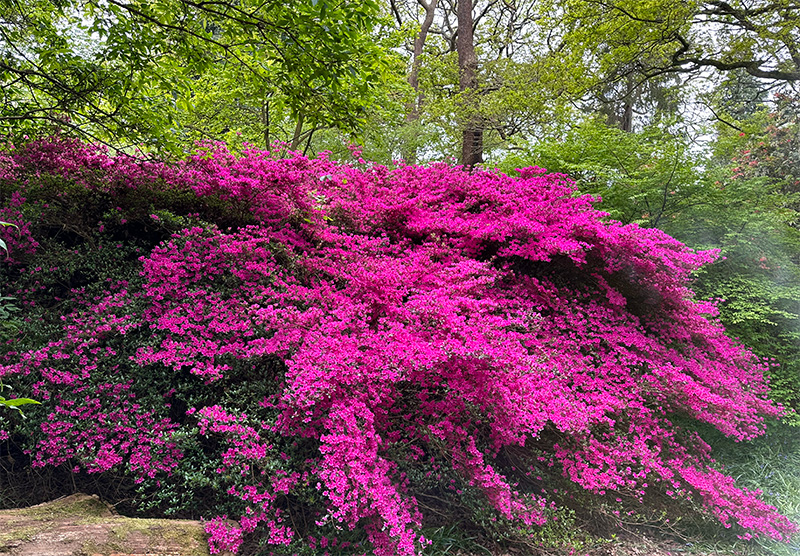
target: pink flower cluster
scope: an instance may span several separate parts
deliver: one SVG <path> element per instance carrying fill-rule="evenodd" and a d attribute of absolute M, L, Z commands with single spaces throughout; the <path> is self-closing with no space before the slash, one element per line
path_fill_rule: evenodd
<path fill-rule="evenodd" d="M 751 532 L 785 540 L 796 531 L 795 525 L 713 468 L 707 446 L 695 435 L 674 425 L 670 417 L 687 415 L 741 441 L 754 437 L 780 412 L 768 400 L 763 363 L 723 333 L 712 305 L 692 299 L 689 273 L 715 258 L 714 252 L 694 252 L 663 233 L 607 221 L 587 197 L 576 197 L 567 178 L 528 168 L 517 179 L 493 171 L 469 174 L 449 165 L 358 168 L 326 159 L 252 151 L 237 157 L 213 145 L 175 167 L 146 167 L 169 187 L 225 201 L 246 225 L 225 232 L 213 226 L 187 228 L 142 258 L 142 289 L 112 293 L 65 321 L 65 339 L 20 355 L 17 361 L 0 369 L 0 376 L 36 375 L 38 396 L 57 405 L 37 449 L 37 465 L 78 459 L 91 471 L 122 465 L 148 477 L 179 465 L 180 454 L 169 438 L 179 425 L 153 416 L 136 403 L 124 374 L 108 367 L 105 337 L 145 329 L 152 341 L 127 346 L 129 360 L 149 372 L 195 374 L 198 388 L 223 387 L 232 365 L 247 361 L 256 372 L 277 356 L 287 365 L 276 401 L 244 408 L 198 407 L 189 410 L 201 433 L 227 439 L 217 472 L 238 474 L 248 480 L 229 492 L 248 506 L 235 525 L 223 517 L 211 517 L 206 526 L 213 551 L 238 550 L 244 535 L 258 531 L 275 544 L 289 543 L 294 534 L 276 499 L 302 485 L 317 484 L 328 511 L 318 522 L 365 528 L 377 556 L 416 554 L 426 542 L 418 533 L 422 517 L 404 466 L 423 460 L 451 466 L 503 516 L 530 526 L 546 522 L 548 500 L 520 490 L 513 477 L 552 468 L 590 492 L 622 491 L 639 495 L 658 487 L 679 498 L 696 494 L 724 524 L 735 522 Z M 50 169 L 76 178 L 99 169 L 113 173 L 132 164 L 88 149 L 69 156 L 51 144 L 42 144 L 43 158 Z M 271 438 L 314 438 L 319 451 L 303 470 L 280 467 Z M 500 463 L 505 449 L 528 455 L 516 470 Z M 277 420 L 266 422 L 267 406 L 278 409 Z M 57 358 L 68 358 L 70 365 L 51 364 Z M 134 188 L 142 173 L 125 183 Z"/>
<path fill-rule="evenodd" d="M 30 230 L 31 224 L 21 211 L 24 200 L 19 191 L 14 191 L 8 200 L 7 204 L 0 209 L 0 222 L 4 223 L 0 228 L 0 237 L 5 243 L 7 248 L 3 255 L 6 263 L 18 261 L 26 255 L 34 254 L 39 245 Z"/>
<path fill-rule="evenodd" d="M 32 396 L 50 407 L 51 411 L 40 427 L 43 438 L 37 441 L 32 451 L 34 467 L 70 463 L 83 467 L 90 473 L 104 472 L 124 464 L 136 477 L 136 483 L 173 469 L 182 456 L 170 438 L 177 425 L 166 419 L 156 417 L 150 408 L 143 408 L 136 400 L 131 388 L 134 379 L 125 377 L 116 361 L 118 353 L 103 342 L 103 338 L 109 334 L 124 334 L 129 326 L 129 318 L 117 318 L 114 313 L 123 307 L 128 292 L 123 289 L 104 298 L 93 300 L 91 312 L 71 315 L 64 327 L 64 338 L 51 342 L 44 347 L 18 354 L 18 363 L 0 367 L 0 379 L 18 373 L 33 379 Z"/>

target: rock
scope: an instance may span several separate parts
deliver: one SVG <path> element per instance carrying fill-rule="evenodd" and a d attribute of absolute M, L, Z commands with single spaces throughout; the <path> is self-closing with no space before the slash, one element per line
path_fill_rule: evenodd
<path fill-rule="evenodd" d="M 97 496 L 76 494 L 32 507 L 0 511 L 0 554 L 11 556 L 209 556 L 206 536 L 201 522 L 186 520 L 150 519 L 129 518 L 115 515 L 112 508 L 101 502 Z"/>

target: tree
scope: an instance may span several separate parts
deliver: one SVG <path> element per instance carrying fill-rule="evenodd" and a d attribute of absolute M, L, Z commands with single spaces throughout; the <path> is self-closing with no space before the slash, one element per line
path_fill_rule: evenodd
<path fill-rule="evenodd" d="M 412 134 L 420 130 L 418 125 L 424 97 L 420 89 L 419 76 L 423 54 L 427 40 L 435 19 L 439 0 L 417 0 L 417 2 L 401 2 L 397 0 L 391 0 L 390 5 L 392 15 L 398 27 L 402 29 L 408 20 L 413 22 L 420 27 L 414 30 L 413 43 L 410 54 L 410 66 L 407 72 L 407 81 L 413 92 L 412 98 L 405 103 L 405 116 L 407 127 L 412 128 Z M 404 160 L 410 163 L 415 163 L 417 156 L 417 142 L 412 139 L 404 141 L 401 155 Z M 417 6 L 422 8 L 423 17 L 421 23 L 416 15 L 418 11 Z"/>
<path fill-rule="evenodd" d="M 417 101 L 411 118 L 407 118 L 414 140 L 427 139 L 424 150 L 436 156 L 453 156 L 469 167 L 482 161 L 486 153 L 504 145 L 515 135 L 536 133 L 544 121 L 562 112 L 553 90 L 557 81 L 543 70 L 540 57 L 545 56 L 535 45 L 540 39 L 536 33 L 534 2 L 457 2 L 450 0 L 426 3 L 421 11 L 416 2 L 392 2 L 392 11 L 399 28 L 413 28 L 413 37 L 405 46 L 410 64 L 409 77 L 417 89 Z M 415 145 L 406 151 L 414 153 L 419 150 Z"/>
<path fill-rule="evenodd" d="M 558 38 L 554 47 L 561 55 L 559 59 L 565 70 L 582 75 L 581 81 L 573 83 L 575 94 L 609 83 L 628 83 L 629 89 L 646 80 L 668 75 L 693 76 L 704 70 L 715 70 L 722 73 L 740 71 L 759 79 L 782 82 L 794 82 L 800 79 L 800 37 L 797 15 L 800 5 L 791 0 L 743 2 L 738 0 L 731 2 L 720 1 L 676 2 L 669 0 L 653 0 L 645 2 L 622 0 L 599 1 L 573 0 L 568 2 L 542 3 L 542 13 Z"/>
<path fill-rule="evenodd" d="M 692 144 L 686 137 L 672 131 L 665 124 L 652 124 L 639 131 L 620 129 L 614 121 L 609 125 L 600 114 L 577 125 L 563 135 L 531 144 L 521 144 L 517 152 L 510 154 L 498 165 L 504 170 L 510 172 L 517 168 L 535 164 L 557 173 L 564 173 L 574 180 L 580 192 L 598 196 L 601 200 L 598 207 L 608 212 L 613 219 L 626 224 L 635 223 L 642 226 L 660 228 L 684 241 L 688 239 L 682 233 L 681 224 L 674 223 L 692 206 L 706 202 L 705 192 L 706 182 L 701 170 L 702 156 L 692 149 Z"/>
<path fill-rule="evenodd" d="M 0 67 L 4 100 L 0 108 L 0 119 L 7 133 L 21 133 L 45 123 L 52 129 L 70 130 L 99 141 L 114 142 L 117 146 L 144 142 L 151 148 L 176 148 L 181 140 L 179 111 L 190 112 L 193 101 L 206 93 L 196 87 L 209 84 L 208 72 L 219 72 L 212 85 L 222 91 L 234 84 L 224 78 L 232 77 L 242 94 L 256 92 L 256 105 L 269 115 L 271 102 L 277 98 L 299 130 L 287 138 L 297 145 L 304 126 L 355 127 L 364 115 L 364 108 L 384 68 L 385 53 L 371 41 L 370 32 L 379 7 L 374 1 L 335 4 L 324 0 L 291 3 L 251 1 L 206 3 L 187 0 L 52 2 L 5 0 L 0 5 Z M 239 101 L 249 104 L 252 100 L 246 96 Z"/>
<path fill-rule="evenodd" d="M 467 105 L 467 113 L 472 112 L 469 105 L 477 103 L 477 99 L 470 98 L 476 94 L 478 82 L 477 75 L 478 61 L 475 49 L 473 29 L 474 24 L 472 0 L 458 0 L 456 6 L 458 26 L 456 41 L 459 71 L 459 89 Z M 463 130 L 462 145 L 460 161 L 468 170 L 483 162 L 483 124 L 474 116 L 468 115 L 466 123 Z"/>

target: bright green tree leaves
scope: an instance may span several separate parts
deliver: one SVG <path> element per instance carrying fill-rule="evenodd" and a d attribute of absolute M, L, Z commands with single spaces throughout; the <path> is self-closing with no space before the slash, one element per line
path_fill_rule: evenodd
<path fill-rule="evenodd" d="M 797 81 L 800 77 L 800 24 L 796 16 L 800 4 L 793 0 L 747 2 L 739 0 L 694 0 L 677 2 L 673 0 L 612 0 L 599 2 L 591 0 L 569 0 L 565 2 L 544 2 L 541 13 L 547 18 L 546 26 L 556 31 L 557 49 L 562 55 L 555 60 L 564 68 L 573 70 L 569 74 L 584 76 L 571 84 L 576 92 L 599 83 L 632 75 L 639 80 L 669 74 L 693 74 L 705 69 L 725 72 L 739 69 L 755 77 L 783 81 Z"/>
<path fill-rule="evenodd" d="M 259 106 L 266 98 L 280 97 L 279 107 L 292 117 L 319 125 L 354 126 L 363 118 L 365 106 L 386 67 L 386 54 L 370 37 L 379 9 L 375 1 L 333 3 L 326 0 L 306 0 L 290 3 L 248 0 L 210 3 L 181 0 L 50 2 L 3 0 L 0 4 L 0 79 L 5 97 L 0 109 L 0 121 L 7 135 L 45 128 L 77 131 L 94 139 L 125 147 L 126 141 L 159 149 L 175 149 L 187 135 L 180 120 L 207 104 L 209 91 L 220 92 L 219 103 L 232 94 L 239 104 Z"/>
<path fill-rule="evenodd" d="M 685 139 L 660 126 L 651 126 L 639 133 L 628 133 L 602 123 L 599 116 L 573 128 L 563 136 L 523 146 L 517 154 L 507 157 L 500 167 L 507 171 L 534 163 L 555 172 L 565 173 L 575 180 L 580 191 L 598 196 L 603 200 L 599 207 L 609 212 L 611 217 L 624 223 L 634 222 L 647 227 L 659 227 L 669 230 L 673 221 L 696 202 L 703 189 L 702 177 L 698 167 L 699 162 Z"/>

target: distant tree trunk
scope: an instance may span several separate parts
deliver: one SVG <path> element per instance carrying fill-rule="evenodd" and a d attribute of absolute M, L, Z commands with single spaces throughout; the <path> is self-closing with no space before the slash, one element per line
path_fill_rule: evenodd
<path fill-rule="evenodd" d="M 425 11 L 425 17 L 421 25 L 418 35 L 415 37 L 412 64 L 408 77 L 408 82 L 415 92 L 415 97 L 413 101 L 408 103 L 406 107 L 406 119 L 407 123 L 415 123 L 419 118 L 422 101 L 422 96 L 419 90 L 419 73 L 421 62 L 421 58 L 428 33 L 433 23 L 436 9 L 438 4 L 438 0 L 431 0 L 427 2 L 424 0 L 417 0 Z M 409 163 L 416 163 L 417 150 L 415 145 L 409 145 L 403 153 L 403 158 Z"/>
<path fill-rule="evenodd" d="M 419 34 L 415 37 L 412 62 L 412 66 L 408 76 L 408 81 L 415 92 L 419 93 L 419 71 L 421 63 L 421 57 L 427 37 L 434 20 L 435 12 L 438 4 L 438 0 L 431 0 L 429 3 L 424 0 L 418 0 L 418 3 L 422 6 L 425 11 L 425 17 L 421 25 Z M 418 103 L 414 103 L 408 115 L 418 117 L 419 109 Z"/>
<path fill-rule="evenodd" d="M 602 104 L 599 111 L 606 116 L 608 124 L 617 127 L 622 130 L 629 133 L 633 131 L 634 123 L 634 110 L 635 104 L 639 101 L 642 96 L 641 85 L 636 83 L 635 77 L 633 73 L 629 73 L 624 80 L 624 85 L 620 85 L 621 90 L 615 90 L 611 89 L 611 98 L 601 91 L 599 98 Z"/>
<path fill-rule="evenodd" d="M 478 64 L 474 46 L 473 25 L 473 0 L 458 0 L 457 9 L 458 28 L 456 46 L 458 58 L 460 80 L 459 85 L 467 104 L 468 117 L 463 132 L 462 141 L 461 163 L 468 171 L 483 161 L 483 126 L 479 118 L 473 115 L 475 111 L 472 106 L 476 99 L 469 97 L 477 90 L 477 68 Z"/>
<path fill-rule="evenodd" d="M 620 127 L 624 132 L 631 133 L 633 130 L 633 100 L 629 98 L 626 98 L 624 104 L 620 121 Z"/>
<path fill-rule="evenodd" d="M 265 149 L 270 149 L 270 124 L 269 101 L 269 97 L 267 96 L 262 100 L 261 113 L 261 122 L 263 127 L 264 145 Z"/>
<path fill-rule="evenodd" d="M 290 147 L 292 150 L 296 150 L 299 146 L 300 142 L 302 138 L 302 132 L 304 120 L 304 115 L 299 113 L 294 132 L 292 141 Z"/>
<path fill-rule="evenodd" d="M 633 121 L 634 115 L 633 111 L 635 102 L 640 95 L 639 87 L 636 83 L 633 75 L 629 75 L 626 80 L 627 93 L 623 100 L 623 105 L 619 124 L 621 129 L 630 134 L 633 130 Z"/>

